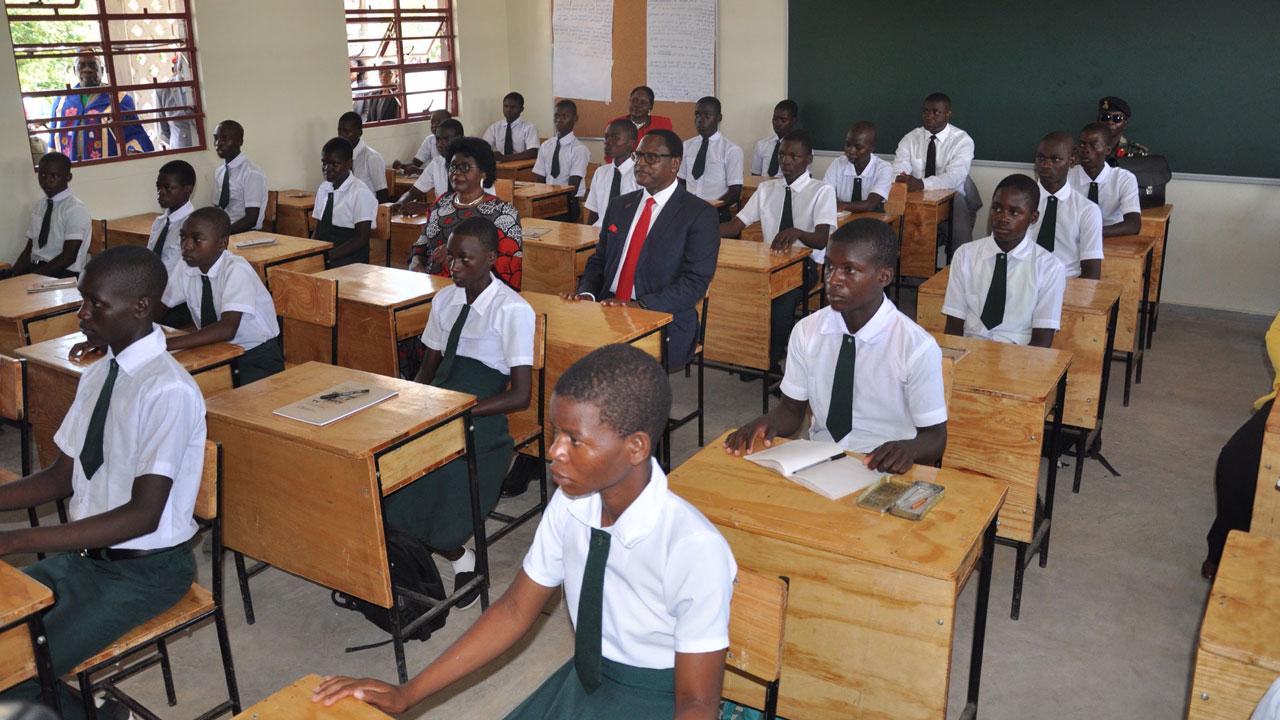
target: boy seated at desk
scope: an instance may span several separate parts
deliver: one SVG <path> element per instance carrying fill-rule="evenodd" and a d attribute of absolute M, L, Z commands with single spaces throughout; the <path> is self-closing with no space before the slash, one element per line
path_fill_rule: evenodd
<path fill-rule="evenodd" d="M 406 176 L 418 175 L 434 158 L 444 155 L 438 148 L 437 139 L 437 133 L 442 123 L 453 118 L 451 112 L 446 109 L 437 109 L 432 112 L 429 117 L 430 134 L 425 137 L 414 156 L 408 162 L 402 162 L 397 159 L 392 161 L 392 169 L 403 171 Z"/>
<path fill-rule="evenodd" d="M 965 187 L 971 183 L 968 178 L 974 155 L 974 142 L 966 132 L 950 124 L 952 113 L 951 99 L 943 93 L 933 93 L 925 98 L 920 111 L 921 125 L 903 137 L 896 148 L 893 168 L 898 173 L 894 181 L 904 183 L 910 192 L 941 190 L 956 192 L 951 203 L 950 228 L 950 245 L 946 248 L 949 259 L 954 253 L 955 248 L 970 241 L 976 212 L 981 206 L 980 199 L 966 195 L 976 195 L 976 188 L 971 194 Z M 939 245 L 944 244 L 940 226 Z"/>
<path fill-rule="evenodd" d="M 359 263 L 368 263 L 370 255 L 370 234 L 377 215 L 378 202 L 369 187 L 352 173 L 353 146 L 340 136 L 327 141 L 322 149 L 322 173 L 325 179 L 316 192 L 313 216 L 317 221 L 312 238 L 333 243 L 333 247 L 326 254 L 326 263 L 329 268 Z"/>
<path fill-rule="evenodd" d="M 0 485 L 0 510 L 16 510 L 68 497 L 69 523 L 0 531 L 0 555 L 42 552 L 52 555 L 26 568 L 27 574 L 54 590 L 55 603 L 43 616 L 55 676 L 63 677 L 78 664 L 173 605 L 188 591 L 196 571 L 189 541 L 197 531 L 192 512 L 201 481 L 206 437 L 204 400 L 193 378 L 167 351 L 163 331 L 151 322 L 166 284 L 166 270 L 157 255 L 139 246 L 125 245 L 107 250 L 87 264 L 79 288 L 85 301 L 77 314 L 88 344 L 108 348 L 108 355 L 84 370 L 74 400 L 54 438 L 59 454 L 50 466 L 24 479 Z M 0 700 L 39 700 L 37 684 L 31 680 L 0 694 Z M 80 702 L 59 682 L 63 718 L 84 718 Z M 98 718 L 129 718 L 129 711 L 113 699 L 97 709 Z"/>
<path fill-rule="evenodd" d="M 68 184 L 72 178 L 70 159 L 60 152 L 50 152 L 41 157 L 37 170 L 37 181 L 45 197 L 33 204 L 24 248 L 10 270 L 4 272 L 4 276 L 15 276 L 31 273 L 57 278 L 76 277 L 86 261 L 92 232 L 92 221 L 84 204 L 72 194 Z"/>
<path fill-rule="evenodd" d="M 862 121 L 851 126 L 845 135 L 844 154 L 834 159 L 823 175 L 823 182 L 835 189 L 838 211 L 859 212 L 881 212 L 894 183 L 895 175 L 891 164 L 875 155 L 876 128 L 871 122 Z"/>
<path fill-rule="evenodd" d="M 779 156 L 780 148 L 784 137 L 795 129 L 798 121 L 799 107 L 795 101 L 785 98 L 775 106 L 771 120 L 773 135 L 756 142 L 751 165 L 751 174 L 757 176 L 763 175 L 772 178 L 781 177 L 781 170 Z"/>
<path fill-rule="evenodd" d="M 690 193 L 710 203 L 721 202 L 719 213 L 721 222 L 728 221 L 732 216 L 730 208 L 739 202 L 743 181 L 743 153 L 740 147 L 719 132 L 719 125 L 722 120 L 721 103 L 716 97 L 707 96 L 700 99 L 695 106 L 695 127 L 700 135 L 683 142 L 683 159 L 678 176 Z"/>
<path fill-rule="evenodd" d="M 1065 284 L 1065 269 L 1052 253 L 1037 244 L 1028 230 L 1038 217 L 1039 187 L 1030 177 L 1015 173 L 1002 180 L 994 192 L 990 212 L 992 235 L 961 246 L 953 258 L 942 311 L 946 317 L 945 334 L 975 337 L 1009 343 L 1050 347 L 1060 322 Z"/>
<path fill-rule="evenodd" d="M 482 138 L 493 148 L 496 162 L 532 159 L 537 156 L 539 149 L 539 141 L 536 127 L 528 121 L 521 118 L 525 103 L 522 94 L 512 91 L 503 98 L 503 120 L 492 123 L 486 130 Z"/>
<path fill-rule="evenodd" d="M 449 119 L 442 122 L 431 137 L 437 145 L 438 154 L 429 161 L 413 184 L 397 201 L 391 208 L 392 213 L 401 213 L 412 216 L 422 214 L 428 209 L 425 203 L 428 193 L 433 192 L 435 201 L 449 192 L 449 174 L 445 158 L 449 144 L 455 139 L 463 137 L 465 133 L 462 123 L 454 119 Z"/>
<path fill-rule="evenodd" d="M 799 320 L 791 334 L 780 403 L 768 413 L 734 431 L 725 439 L 725 451 L 738 456 L 771 446 L 775 437 L 795 435 L 804 424 L 806 408 L 812 412 L 809 439 L 838 442 L 845 450 L 866 453 L 865 465 L 881 472 L 905 473 L 915 464 L 933 464 L 942 458 L 947 438 L 947 416 L 940 349 L 933 337 L 896 308 L 883 291 L 893 281 L 898 249 L 897 234 L 886 224 L 873 218 L 859 218 L 836 230 L 827 246 L 825 270 L 827 306 Z"/>
<path fill-rule="evenodd" d="M 638 142 L 638 133 L 635 126 L 628 118 L 613 120 L 607 127 L 603 142 L 605 157 L 611 159 L 599 167 L 594 173 L 585 204 L 588 211 L 588 222 L 598 229 L 609 203 L 619 196 L 639 189 L 634 176 L 635 161 L 633 156 Z"/>
<path fill-rule="evenodd" d="M 218 124 L 214 133 L 214 145 L 216 153 L 223 163 L 214 169 L 213 192 L 214 204 L 226 211 L 232 222 L 231 234 L 262 228 L 268 197 L 268 182 L 264 172 L 243 153 L 244 130 L 241 124 L 233 120 L 225 120 Z"/>
<path fill-rule="evenodd" d="M 1136 177 L 1130 170 L 1110 165 L 1106 160 L 1113 142 L 1111 130 L 1104 124 L 1096 122 L 1087 125 L 1081 130 L 1076 148 L 1077 152 L 1076 160 L 1078 164 L 1072 167 L 1068 177 L 1073 189 L 1098 205 L 1102 218 L 1102 236 L 1108 236 L 1137 234 L 1141 231 L 1142 218 Z"/>
<path fill-rule="evenodd" d="M 537 182 L 571 186 L 575 189 L 568 199 L 567 219 L 571 222 L 577 222 L 579 217 L 579 203 L 586 193 L 583 181 L 590 158 L 590 152 L 576 137 L 574 130 L 577 119 L 577 105 L 571 100 L 564 99 L 557 102 L 554 111 L 555 135 L 540 146 L 532 172 Z"/>
<path fill-rule="evenodd" d="M 196 209 L 190 201 L 196 182 L 195 169 L 184 160 L 173 160 L 162 166 L 158 173 L 156 182 L 157 202 L 164 212 L 154 220 L 147 243 L 147 248 L 155 253 L 164 262 L 167 272 L 171 275 L 183 264 L 181 240 L 179 234 L 185 221 Z M 172 309 L 160 320 L 161 324 L 175 328 L 184 327 L 191 324 L 191 317 L 184 304 Z"/>
<path fill-rule="evenodd" d="M 551 474 L 559 488 L 549 502 L 522 567 L 511 586 L 452 647 L 405 685 L 395 686 L 374 679 L 326 678 L 311 697 L 327 706 L 349 696 L 396 714 L 449 687 L 503 654 L 526 634 L 562 585 L 575 636 L 575 655 L 512 712 L 506 720 L 594 720 L 601 718 L 711 720 L 718 718 L 728 636 L 729 608 L 737 566 L 723 537 L 698 510 L 668 489 L 667 477 L 652 455 L 670 413 L 671 391 L 665 372 L 653 358 L 631 345 L 606 345 L 576 362 L 557 380 L 549 417 L 557 431 L 548 450 Z"/>
<path fill-rule="evenodd" d="M 803 261 L 804 268 L 802 286 L 773 299 L 771 307 L 770 347 L 770 372 L 777 373 L 793 326 L 796 309 L 818 277 L 818 266 L 822 264 L 830 232 L 836 225 L 836 194 L 831 186 L 812 178 L 809 171 L 812 160 L 811 138 L 805 130 L 794 130 L 783 139 L 779 156 L 782 178 L 763 181 L 736 217 L 720 226 L 720 237 L 737 238 L 748 225 L 760 221 L 763 241 L 776 253 L 787 253 L 795 244 L 812 249 L 811 255 Z M 756 376 L 745 372 L 739 377 L 744 381 L 755 380 Z"/>
<path fill-rule="evenodd" d="M 1103 257 L 1102 222 L 1098 206 L 1076 191 L 1068 181 L 1074 139 L 1067 133 L 1055 132 L 1044 137 L 1037 147 L 1034 165 L 1039 184 L 1038 216 L 1028 228 L 1028 236 L 1035 238 L 1036 243 L 1051 253 L 1062 263 L 1067 278 L 1081 277 L 1092 280 L 1100 280 Z"/>
<path fill-rule="evenodd" d="M 352 163 L 351 172 L 367 186 L 374 194 L 378 203 L 391 202 L 386 173 L 386 164 L 382 155 L 364 142 L 361 116 L 357 113 L 349 111 L 340 116 L 336 134 L 352 145 Z"/>

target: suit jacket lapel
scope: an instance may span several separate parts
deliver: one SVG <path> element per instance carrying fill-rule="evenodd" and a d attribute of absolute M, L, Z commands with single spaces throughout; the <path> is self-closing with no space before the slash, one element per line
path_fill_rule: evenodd
<path fill-rule="evenodd" d="M 606 259 L 604 275 L 604 283 L 606 288 L 618 270 L 622 261 L 624 248 L 633 219 L 637 211 L 640 199 L 643 195 L 643 191 L 639 191 L 632 197 L 623 201 L 622 210 L 614 223 L 618 228 L 619 242 L 610 244 L 609 255 Z"/>
<path fill-rule="evenodd" d="M 668 230 L 676 221 L 676 217 L 683 211 L 686 191 L 677 185 L 676 190 L 653 220 L 645 242 L 637 259 L 637 267 L 642 267 L 650 253 L 664 252 L 664 249 L 656 247 L 663 241 Z"/>

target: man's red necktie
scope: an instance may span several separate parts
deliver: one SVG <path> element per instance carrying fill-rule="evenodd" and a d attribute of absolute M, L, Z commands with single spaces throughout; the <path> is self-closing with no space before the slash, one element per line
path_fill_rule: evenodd
<path fill-rule="evenodd" d="M 633 232 L 626 253 L 619 276 L 615 297 L 625 301 L 631 301 L 635 274 L 640 253 L 648 232 L 653 208 L 656 204 L 656 200 L 650 197 L 647 201 Z"/>

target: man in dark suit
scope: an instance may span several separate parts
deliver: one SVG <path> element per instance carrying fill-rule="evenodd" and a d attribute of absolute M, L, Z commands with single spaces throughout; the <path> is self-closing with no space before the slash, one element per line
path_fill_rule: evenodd
<path fill-rule="evenodd" d="M 589 258 L 576 292 L 564 295 L 567 300 L 599 300 L 602 304 L 638 307 L 672 314 L 674 320 L 667 328 L 667 362 L 670 370 L 685 366 L 696 347 L 698 324 L 696 308 L 703 300 L 715 271 L 720 242 L 717 210 L 686 190 L 676 181 L 683 154 L 682 140 L 670 130 L 651 130 L 642 140 L 635 153 L 635 180 L 642 189 L 616 197 L 605 211 L 596 252 Z"/>

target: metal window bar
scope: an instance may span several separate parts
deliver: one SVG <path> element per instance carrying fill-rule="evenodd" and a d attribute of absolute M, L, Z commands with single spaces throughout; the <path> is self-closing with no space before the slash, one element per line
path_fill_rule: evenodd
<path fill-rule="evenodd" d="M 358 98 L 353 91 L 352 101 L 394 97 L 400 102 L 399 117 L 393 120 L 369 121 L 366 125 L 389 125 L 419 120 L 430 115 L 435 108 L 428 107 L 418 112 L 409 112 L 408 98 L 412 96 L 445 93 L 445 109 L 456 110 L 458 89 L 456 79 L 452 3 L 446 3 L 444 7 L 432 9 L 404 9 L 397 0 L 391 8 L 351 8 L 345 10 L 348 29 L 348 46 L 378 44 L 372 57 L 381 58 L 394 46 L 394 62 L 375 66 L 350 66 L 350 72 L 375 73 L 385 70 L 396 72 L 399 80 L 392 92 L 376 92 L 382 90 L 392 90 L 392 85 L 364 86 Z M 436 62 L 405 62 L 405 41 L 431 40 L 427 50 L 437 43 L 443 44 L 443 54 L 449 59 Z M 445 73 L 445 86 L 423 90 L 407 91 L 407 76 L 416 72 L 441 71 Z M 404 35 L 404 23 L 437 23 L 436 35 Z M 351 37 L 351 26 L 383 25 L 387 28 L 381 37 Z"/>

